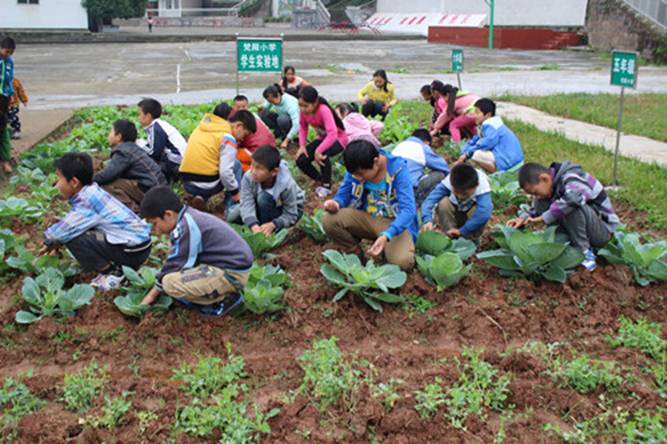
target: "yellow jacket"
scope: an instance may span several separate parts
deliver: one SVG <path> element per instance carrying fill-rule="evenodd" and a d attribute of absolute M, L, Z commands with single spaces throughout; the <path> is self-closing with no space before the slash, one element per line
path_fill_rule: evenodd
<path fill-rule="evenodd" d="M 386 84 L 387 87 L 387 91 L 383 88 L 378 89 L 375 85 L 373 81 L 370 81 L 359 91 L 358 96 L 359 101 L 361 101 L 365 98 L 368 98 L 369 100 L 378 101 L 390 106 L 394 106 L 397 102 L 397 100 L 393 84 L 389 83 Z"/>
<path fill-rule="evenodd" d="M 197 127 L 189 137 L 186 149 L 178 172 L 194 174 L 205 176 L 217 176 L 219 173 L 220 151 L 222 140 L 225 134 L 231 134 L 231 128 L 229 123 L 224 119 L 216 115 L 207 113 Z"/>
<path fill-rule="evenodd" d="M 13 78 L 13 83 L 14 95 L 11 97 L 9 106 L 10 108 L 19 107 L 19 101 L 26 105 L 28 102 L 28 97 L 23 86 L 17 78 Z"/>

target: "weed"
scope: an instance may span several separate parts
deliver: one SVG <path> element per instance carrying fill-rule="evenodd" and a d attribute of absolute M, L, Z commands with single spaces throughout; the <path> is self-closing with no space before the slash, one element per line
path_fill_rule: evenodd
<path fill-rule="evenodd" d="M 93 400 L 101 393 L 105 384 L 109 382 L 109 377 L 105 369 L 100 368 L 94 360 L 89 365 L 78 372 L 72 374 L 66 373 L 64 377 L 63 397 L 67 410 L 82 413 L 88 410 L 92 405 Z"/>
<path fill-rule="evenodd" d="M 615 363 L 606 361 L 590 359 L 585 354 L 574 359 L 551 373 L 553 378 L 557 378 L 563 380 L 568 386 L 582 394 L 586 394 L 595 390 L 599 387 L 603 387 L 607 390 L 617 390 L 624 383 L 624 379 L 619 373 Z"/>
<path fill-rule="evenodd" d="M 148 429 L 150 425 L 158 419 L 158 415 L 154 412 L 149 410 L 142 410 L 144 411 L 139 411 L 134 414 L 137 419 L 139 424 L 138 425 L 139 433 L 143 435 Z"/>
<path fill-rule="evenodd" d="M 32 394 L 26 385 L 22 383 L 20 379 L 15 379 L 11 377 L 5 377 L 3 385 L 0 389 L 0 431 L 6 433 L 5 438 L 10 441 L 16 438 L 18 423 L 23 417 L 31 414 L 40 409 L 45 403 L 37 397 Z"/>
<path fill-rule="evenodd" d="M 373 397 L 382 398 L 384 408 L 386 412 L 390 412 L 401 398 L 397 390 L 398 385 L 404 384 L 403 380 L 391 378 L 387 383 L 380 383 L 376 385 L 370 385 L 370 390 Z"/>
<path fill-rule="evenodd" d="M 415 391 L 415 395 L 416 403 L 415 408 L 421 418 L 428 419 L 434 416 L 437 412 L 440 406 L 446 404 L 446 397 L 442 388 L 442 378 L 436 377 L 434 382 L 425 386 L 423 390 L 419 390 Z"/>
<path fill-rule="evenodd" d="M 620 322 L 620 327 L 617 336 L 610 341 L 612 346 L 616 347 L 621 346 L 638 349 L 648 356 L 654 359 L 658 359 L 665 354 L 667 346 L 667 341 L 663 340 L 660 335 L 660 324 L 650 322 L 643 318 L 635 322 L 625 317 L 621 317 Z"/>
<path fill-rule="evenodd" d="M 425 314 L 431 309 L 439 305 L 435 302 L 420 296 L 412 295 L 408 295 L 405 299 L 403 306 L 405 310 L 419 314 Z"/>
<path fill-rule="evenodd" d="M 120 397 L 113 398 L 105 397 L 105 403 L 102 416 L 98 417 L 88 417 L 85 421 L 95 428 L 114 428 L 121 425 L 126 414 L 130 409 L 133 402 L 127 399 L 130 393 L 125 390 Z"/>
<path fill-rule="evenodd" d="M 224 387 L 246 376 L 244 369 L 245 363 L 243 357 L 230 354 L 228 361 L 224 366 L 221 359 L 216 357 L 206 357 L 200 358 L 195 366 L 187 364 L 183 364 L 178 370 L 174 370 L 174 379 L 179 380 L 185 384 L 180 388 L 194 398 L 204 399 L 209 397 L 220 390 Z"/>

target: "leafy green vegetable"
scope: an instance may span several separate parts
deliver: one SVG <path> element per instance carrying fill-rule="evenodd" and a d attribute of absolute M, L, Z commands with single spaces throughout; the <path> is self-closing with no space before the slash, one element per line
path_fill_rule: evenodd
<path fill-rule="evenodd" d="M 277 312 L 285 308 L 283 300 L 284 289 L 282 287 L 288 284 L 289 278 L 286 272 L 279 267 L 270 265 L 262 266 L 254 263 L 250 273 L 248 282 L 243 291 L 244 303 L 244 308 L 256 314 L 261 314 Z"/>
<path fill-rule="evenodd" d="M 12 196 L 5 200 L 0 200 L 0 223 L 4 225 L 10 222 L 14 218 L 18 218 L 22 220 L 34 220 L 40 218 L 45 214 L 46 208 L 43 204 L 37 202 L 33 203 L 29 202 L 25 199 Z"/>
<path fill-rule="evenodd" d="M 556 242 L 556 227 L 551 227 L 540 233 L 516 230 L 506 226 L 501 225 L 495 239 L 501 248 L 480 253 L 476 257 L 500 269 L 500 275 L 508 277 L 523 277 L 531 279 L 537 279 L 541 278 L 562 283 L 566 281 L 568 273 L 581 263 L 584 257 L 582 252 L 570 246 Z"/>
<path fill-rule="evenodd" d="M 69 260 L 47 255 L 38 257 L 33 253 L 25 248 L 23 245 L 17 244 L 14 248 L 14 255 L 6 259 L 6 265 L 10 268 L 19 270 L 24 273 L 38 275 L 50 268 L 58 269 L 67 277 L 73 276 L 79 273 L 79 268 Z"/>
<path fill-rule="evenodd" d="M 459 256 L 453 253 L 445 252 L 436 257 L 428 255 L 423 257 L 417 256 L 416 259 L 419 270 L 429 283 L 436 286 L 438 291 L 442 291 L 446 288 L 456 285 L 462 278 L 469 274 L 472 265 L 465 266 Z"/>
<path fill-rule="evenodd" d="M 269 236 L 267 236 L 262 233 L 252 233 L 252 230 L 248 227 L 244 225 L 236 225 L 232 224 L 232 226 L 244 239 L 248 243 L 255 257 L 261 257 L 270 251 L 280 246 L 285 240 L 288 234 L 289 230 L 281 230 Z"/>
<path fill-rule="evenodd" d="M 63 288 L 65 281 L 63 274 L 58 270 L 50 268 L 36 278 L 26 278 L 23 285 L 22 294 L 23 299 L 28 303 L 30 311 L 20 311 L 16 313 L 16 322 L 20 324 L 28 324 L 39 320 L 46 316 L 73 316 L 77 310 L 84 305 L 88 305 L 94 296 L 94 290 L 90 285 L 78 284 L 66 291 Z"/>
<path fill-rule="evenodd" d="M 324 214 L 324 210 L 320 208 L 314 210 L 313 215 L 309 216 L 304 214 L 299 225 L 299 227 L 307 236 L 320 243 L 323 243 L 327 241 L 328 237 L 325 232 L 321 222 L 322 218 Z"/>
<path fill-rule="evenodd" d="M 172 304 L 172 300 L 169 296 L 161 295 L 154 304 L 148 305 L 141 304 L 141 302 L 150 289 L 154 287 L 156 283 L 157 270 L 149 267 L 142 267 L 138 272 L 131 268 L 124 266 L 123 272 L 131 286 L 126 291 L 124 296 L 119 296 L 114 299 L 114 303 L 124 315 L 141 318 L 148 312 L 166 312 Z"/>
<path fill-rule="evenodd" d="M 625 233 L 620 231 L 615 233 L 613 240 L 608 244 L 606 248 L 599 251 L 599 255 L 603 257 L 611 264 L 621 264 L 626 265 L 632 269 L 635 280 L 640 286 L 646 286 L 653 282 L 667 280 L 667 241 L 659 241 L 642 244 L 638 233 Z"/>
<path fill-rule="evenodd" d="M 343 254 L 334 250 L 326 250 L 321 254 L 332 264 L 323 264 L 320 269 L 323 276 L 330 282 L 337 286 L 342 288 L 334 297 L 333 301 L 337 302 L 349 292 L 359 295 L 371 308 L 382 313 L 382 307 L 380 302 L 393 303 L 403 302 L 405 298 L 388 292 L 392 289 L 400 288 L 407 280 L 407 276 L 398 266 L 391 264 L 378 266 L 371 259 L 364 267 L 357 255 L 349 254 Z"/>
<path fill-rule="evenodd" d="M 491 186 L 493 203 L 498 208 L 505 208 L 512 205 L 518 205 L 526 202 L 526 196 L 520 187 L 519 184 L 516 172 L 506 171 L 508 172 L 500 172 L 489 175 L 489 178 Z"/>
<path fill-rule="evenodd" d="M 416 246 L 417 253 L 421 255 L 439 256 L 443 253 L 448 252 L 458 255 L 462 260 L 466 260 L 472 256 L 476 250 L 476 245 L 468 239 L 460 238 L 453 240 L 446 235 L 442 233 L 434 231 L 420 232 L 417 239 Z"/>

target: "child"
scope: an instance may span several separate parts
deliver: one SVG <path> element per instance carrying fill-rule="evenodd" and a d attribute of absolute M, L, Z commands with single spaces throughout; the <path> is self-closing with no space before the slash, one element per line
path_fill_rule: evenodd
<path fill-rule="evenodd" d="M 261 232 L 269 236 L 275 231 L 293 226 L 297 223 L 303 214 L 304 202 L 304 194 L 292 177 L 286 162 L 281 160 L 280 152 L 272 146 L 262 146 L 252 154 L 252 169 L 243 176 L 241 187 L 241 196 L 240 211 L 243 223 L 251 228 L 254 233 Z"/>
<path fill-rule="evenodd" d="M 3 171 L 7 174 L 11 174 L 13 170 L 11 166 L 11 137 L 9 128 L 7 127 L 9 122 L 9 105 L 11 98 L 14 94 L 13 86 L 14 68 L 14 63 L 12 57 L 16 47 L 14 40 L 9 37 L 5 37 L 0 43 L 0 161 Z"/>
<path fill-rule="evenodd" d="M 438 95 L 438 100 L 444 101 L 444 106 L 434 124 L 431 133 L 434 136 L 441 132 L 447 124 L 452 141 L 456 143 L 460 142 L 462 138 L 462 129 L 473 135 L 476 134 L 476 122 L 474 114 L 474 104 L 479 98 L 478 96 L 468 93 L 450 85 L 444 85 L 440 82 L 436 82 L 434 87 Z"/>
<path fill-rule="evenodd" d="M 168 234 L 172 245 L 170 253 L 157 277 L 157 284 L 143 299 L 142 304 L 152 304 L 163 292 L 188 306 L 196 308 L 203 314 L 222 316 L 241 304 L 243 300 L 240 293 L 248 280 L 249 270 L 253 262 L 253 254 L 247 243 L 227 224 L 215 216 L 183 205 L 176 194 L 168 186 L 154 188 L 147 193 L 141 207 L 141 214 L 154 228 L 158 234 Z"/>
<path fill-rule="evenodd" d="M 541 164 L 531 163 L 524 164 L 519 171 L 519 184 L 524 191 L 534 196 L 532 208 L 515 219 L 508 221 L 509 227 L 518 228 L 528 225 L 538 225 L 543 223 L 547 225 L 558 225 L 559 231 L 566 233 L 572 245 L 584 252 L 585 258 L 582 264 L 589 271 L 596 269 L 596 258 L 594 250 L 604 247 L 608 242 L 620 221 L 602 184 L 578 165 L 566 161 L 561 163 L 552 163 L 548 169 Z"/>
<path fill-rule="evenodd" d="M 434 109 L 432 117 L 432 122 L 429 126 L 429 131 L 433 131 L 438 118 L 447 107 L 447 100 L 439 93 L 445 88 L 445 84 L 438 80 L 433 80 L 431 84 L 429 85 L 432 96 L 432 105 Z M 436 136 L 451 136 L 449 129 L 449 122 L 446 122 L 443 127 L 436 131 Z"/>
<path fill-rule="evenodd" d="M 299 148 L 296 154 L 296 165 L 313 180 L 320 183 L 316 190 L 317 196 L 321 198 L 328 196 L 331 192 L 332 169 L 331 158 L 341 153 L 348 144 L 348 140 L 343 122 L 337 116 L 327 101 L 319 95 L 316 89 L 310 86 L 304 86 L 299 95 L 300 116 Z M 318 134 L 318 138 L 306 146 L 309 126 L 313 126 Z M 313 160 L 321 166 L 321 172 L 318 172 L 312 164 Z"/>
<path fill-rule="evenodd" d="M 492 214 L 493 208 L 490 185 L 487 176 L 482 172 L 466 164 L 459 164 L 454 167 L 449 175 L 431 192 L 422 205 L 422 222 L 424 231 L 434 230 L 433 211 L 436 206 L 437 225 L 451 238 L 463 237 L 478 243 L 484 229 Z"/>
<path fill-rule="evenodd" d="M 10 101 L 8 113 L 9 123 L 12 132 L 11 139 L 20 139 L 21 135 L 21 125 L 19 117 L 19 106 L 21 102 L 26 107 L 27 107 L 29 99 L 20 81 L 16 78 L 13 79 L 13 85 L 14 93 Z"/>
<path fill-rule="evenodd" d="M 150 254 L 151 246 L 150 227 L 128 208 L 93 182 L 93 160 L 88 154 L 71 152 L 66 154 L 55 162 L 57 181 L 56 186 L 60 192 L 70 203 L 71 209 L 63 219 L 48 228 L 44 234 L 44 246 L 40 252 L 41 255 L 64 245 L 77 260 L 84 272 L 96 271 L 100 273 L 90 284 L 105 291 L 119 287 L 124 279 L 121 267 L 126 266 L 137 269 L 146 261 Z"/>
<path fill-rule="evenodd" d="M 360 239 L 368 239 L 374 242 L 366 253 L 372 257 L 377 258 L 383 255 L 389 263 L 397 265 L 408 272 L 414 266 L 414 242 L 418 233 L 418 221 L 411 180 L 405 161 L 373 146 L 369 141 L 359 140 L 350 144 L 344 153 L 344 161 L 347 171 L 344 181 L 334 199 L 325 201 L 324 208 L 328 213 L 323 218 L 322 223 L 326 233 L 346 250 L 353 251 L 359 248 Z"/>
<path fill-rule="evenodd" d="M 378 138 L 379 134 L 384 128 L 384 124 L 378 121 L 366 119 L 363 115 L 359 113 L 356 104 L 341 103 L 337 105 L 335 110 L 338 116 L 342 120 L 345 127 L 349 142 L 362 139 L 370 141 L 377 148 L 381 147 L 382 145 Z"/>
<path fill-rule="evenodd" d="M 167 184 L 166 180 L 159 166 L 136 144 L 137 134 L 136 126 L 128 120 L 117 120 L 113 124 L 108 137 L 109 144 L 112 148 L 110 161 L 106 165 L 104 169 L 96 174 L 93 180 L 122 203 L 137 213 L 145 193 L 155 186 Z"/>
<path fill-rule="evenodd" d="M 263 96 L 266 101 L 263 106 L 263 110 L 259 115 L 262 120 L 274 133 L 276 138 L 282 138 L 281 148 L 286 149 L 291 141 L 297 137 L 299 129 L 300 114 L 299 109 L 298 99 L 290 94 L 283 94 L 280 85 L 275 84 L 266 88 L 263 92 Z"/>
<path fill-rule="evenodd" d="M 230 122 L 238 112 L 242 110 L 248 113 L 254 119 L 254 130 L 248 132 L 241 138 L 237 138 L 239 149 L 238 154 L 238 158 L 242 165 L 244 172 L 248 171 L 252 162 L 250 155 L 260 146 L 267 145 L 276 146 L 275 138 L 270 130 L 258 116 L 249 111 L 249 103 L 247 97 L 241 95 L 234 97 L 234 107 L 230 115 Z"/>
<path fill-rule="evenodd" d="M 420 93 L 424 101 L 428 102 L 433 109 L 430 125 L 429 123 L 429 129 L 432 129 L 433 124 L 435 123 L 441 111 L 437 110 L 436 106 L 438 103 L 437 99 L 434 95 L 431 86 L 427 84 L 422 86 L 420 90 Z"/>
<path fill-rule="evenodd" d="M 449 173 L 449 168 L 447 162 L 441 157 L 436 154 L 431 148 L 432 139 L 430 133 L 425 128 L 421 128 L 414 131 L 411 136 L 396 146 L 391 154 L 406 160 L 414 190 L 417 207 L 420 207 L 424 200 L 431 192 Z M 425 174 L 425 167 L 431 170 Z"/>
<path fill-rule="evenodd" d="M 362 114 L 367 117 L 380 116 L 385 119 L 391 107 L 397 103 L 397 99 L 395 93 L 393 84 L 388 81 L 387 75 L 384 70 L 377 70 L 373 75 L 373 80 L 367 83 L 358 93 L 358 99 L 362 106 Z"/>
<path fill-rule="evenodd" d="M 465 146 L 462 155 L 457 162 L 463 162 L 469 159 L 487 172 L 491 173 L 509 171 L 515 171 L 523 165 L 524 156 L 520 142 L 513 132 L 505 125 L 500 117 L 496 116 L 496 105 L 492 100 L 484 98 L 475 102 L 475 120 L 480 129 L 480 134 L 472 138 Z"/>
<path fill-rule="evenodd" d="M 284 93 L 297 97 L 304 86 L 309 86 L 310 84 L 302 78 L 296 75 L 295 67 L 289 65 L 284 67 L 283 74 L 281 81 L 281 87 Z"/>
<path fill-rule="evenodd" d="M 233 134 L 233 130 L 227 119 L 232 109 L 227 103 L 220 103 L 214 110 L 212 114 L 207 113 L 191 135 L 179 170 L 185 191 L 194 196 L 192 205 L 203 211 L 206 202 L 209 198 L 225 190 L 233 202 L 240 202 L 239 184 L 243 173 L 241 165 L 237 158 L 237 141 Z"/>
<path fill-rule="evenodd" d="M 148 139 L 145 147 L 142 146 L 153 160 L 160 165 L 165 176 L 169 182 L 177 178 L 179 167 L 186 148 L 187 142 L 177 129 L 160 118 L 162 114 L 162 106 L 157 100 L 151 99 L 144 99 L 138 103 L 139 121 L 144 128 Z"/>

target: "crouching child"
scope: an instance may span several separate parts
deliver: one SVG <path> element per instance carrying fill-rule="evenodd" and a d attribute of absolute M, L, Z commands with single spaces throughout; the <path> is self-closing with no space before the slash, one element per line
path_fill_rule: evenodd
<path fill-rule="evenodd" d="M 157 284 L 143 299 L 142 304 L 152 304 L 163 292 L 189 307 L 198 309 L 202 314 L 222 316 L 242 303 L 241 291 L 248 280 L 249 271 L 253 261 L 253 254 L 247 243 L 226 223 L 215 216 L 182 204 L 179 198 L 169 187 L 162 186 L 154 188 L 146 194 L 141 206 L 141 214 L 153 227 L 158 234 L 169 234 L 171 243 L 171 250 L 167 259 L 157 277 Z"/>
<path fill-rule="evenodd" d="M 324 203 L 324 208 L 327 212 L 322 221 L 324 229 L 330 238 L 348 251 L 358 251 L 360 241 L 365 238 L 374 242 L 366 254 L 374 258 L 384 256 L 387 262 L 397 265 L 408 272 L 414 265 L 414 244 L 418 231 L 418 223 L 417 212 L 409 170 L 404 159 L 395 157 L 383 150 L 377 150 L 370 141 L 358 140 L 349 144 L 343 156 L 347 172 L 336 196 Z"/>
<path fill-rule="evenodd" d="M 491 217 L 493 209 L 490 184 L 487 177 L 482 171 L 478 170 L 467 164 L 459 164 L 454 167 L 449 175 L 431 192 L 422 205 L 422 222 L 424 231 L 429 231 L 434 229 L 436 225 L 452 238 L 463 237 L 478 243 L 485 227 Z M 434 208 L 436 220 L 434 225 Z"/>
<path fill-rule="evenodd" d="M 62 220 L 51 226 L 44 233 L 44 247 L 40 250 L 41 255 L 64 245 L 77 260 L 84 272 L 96 272 L 100 273 L 90 284 L 105 291 L 119 287 L 124 279 L 121 266 L 127 266 L 137 269 L 149 258 L 151 247 L 150 226 L 141 220 L 136 214 L 93 181 L 93 159 L 86 153 L 67 153 L 55 162 L 56 174 L 58 178 L 56 186 L 60 192 L 70 203 L 71 209 Z"/>
<path fill-rule="evenodd" d="M 620 221 L 602 184 L 578 165 L 566 161 L 561 163 L 552 163 L 549 168 L 537 163 L 527 163 L 519 171 L 519 183 L 522 189 L 534 197 L 533 204 L 529 211 L 508 222 L 509 227 L 518 228 L 529 225 L 557 225 L 560 232 L 568 235 L 571 245 L 581 250 L 585 257 L 582 265 L 590 271 L 596 269 L 596 259 L 595 250 L 603 247 L 607 244 Z"/>
<path fill-rule="evenodd" d="M 261 232 L 268 236 L 274 232 L 295 225 L 303 215 L 305 195 L 293 178 L 286 162 L 282 160 L 279 151 L 271 146 L 266 145 L 257 149 L 252 155 L 252 166 L 250 171 L 246 172 L 242 180 L 241 189 L 240 215 L 243 223 L 251 228 L 254 233 Z"/>

